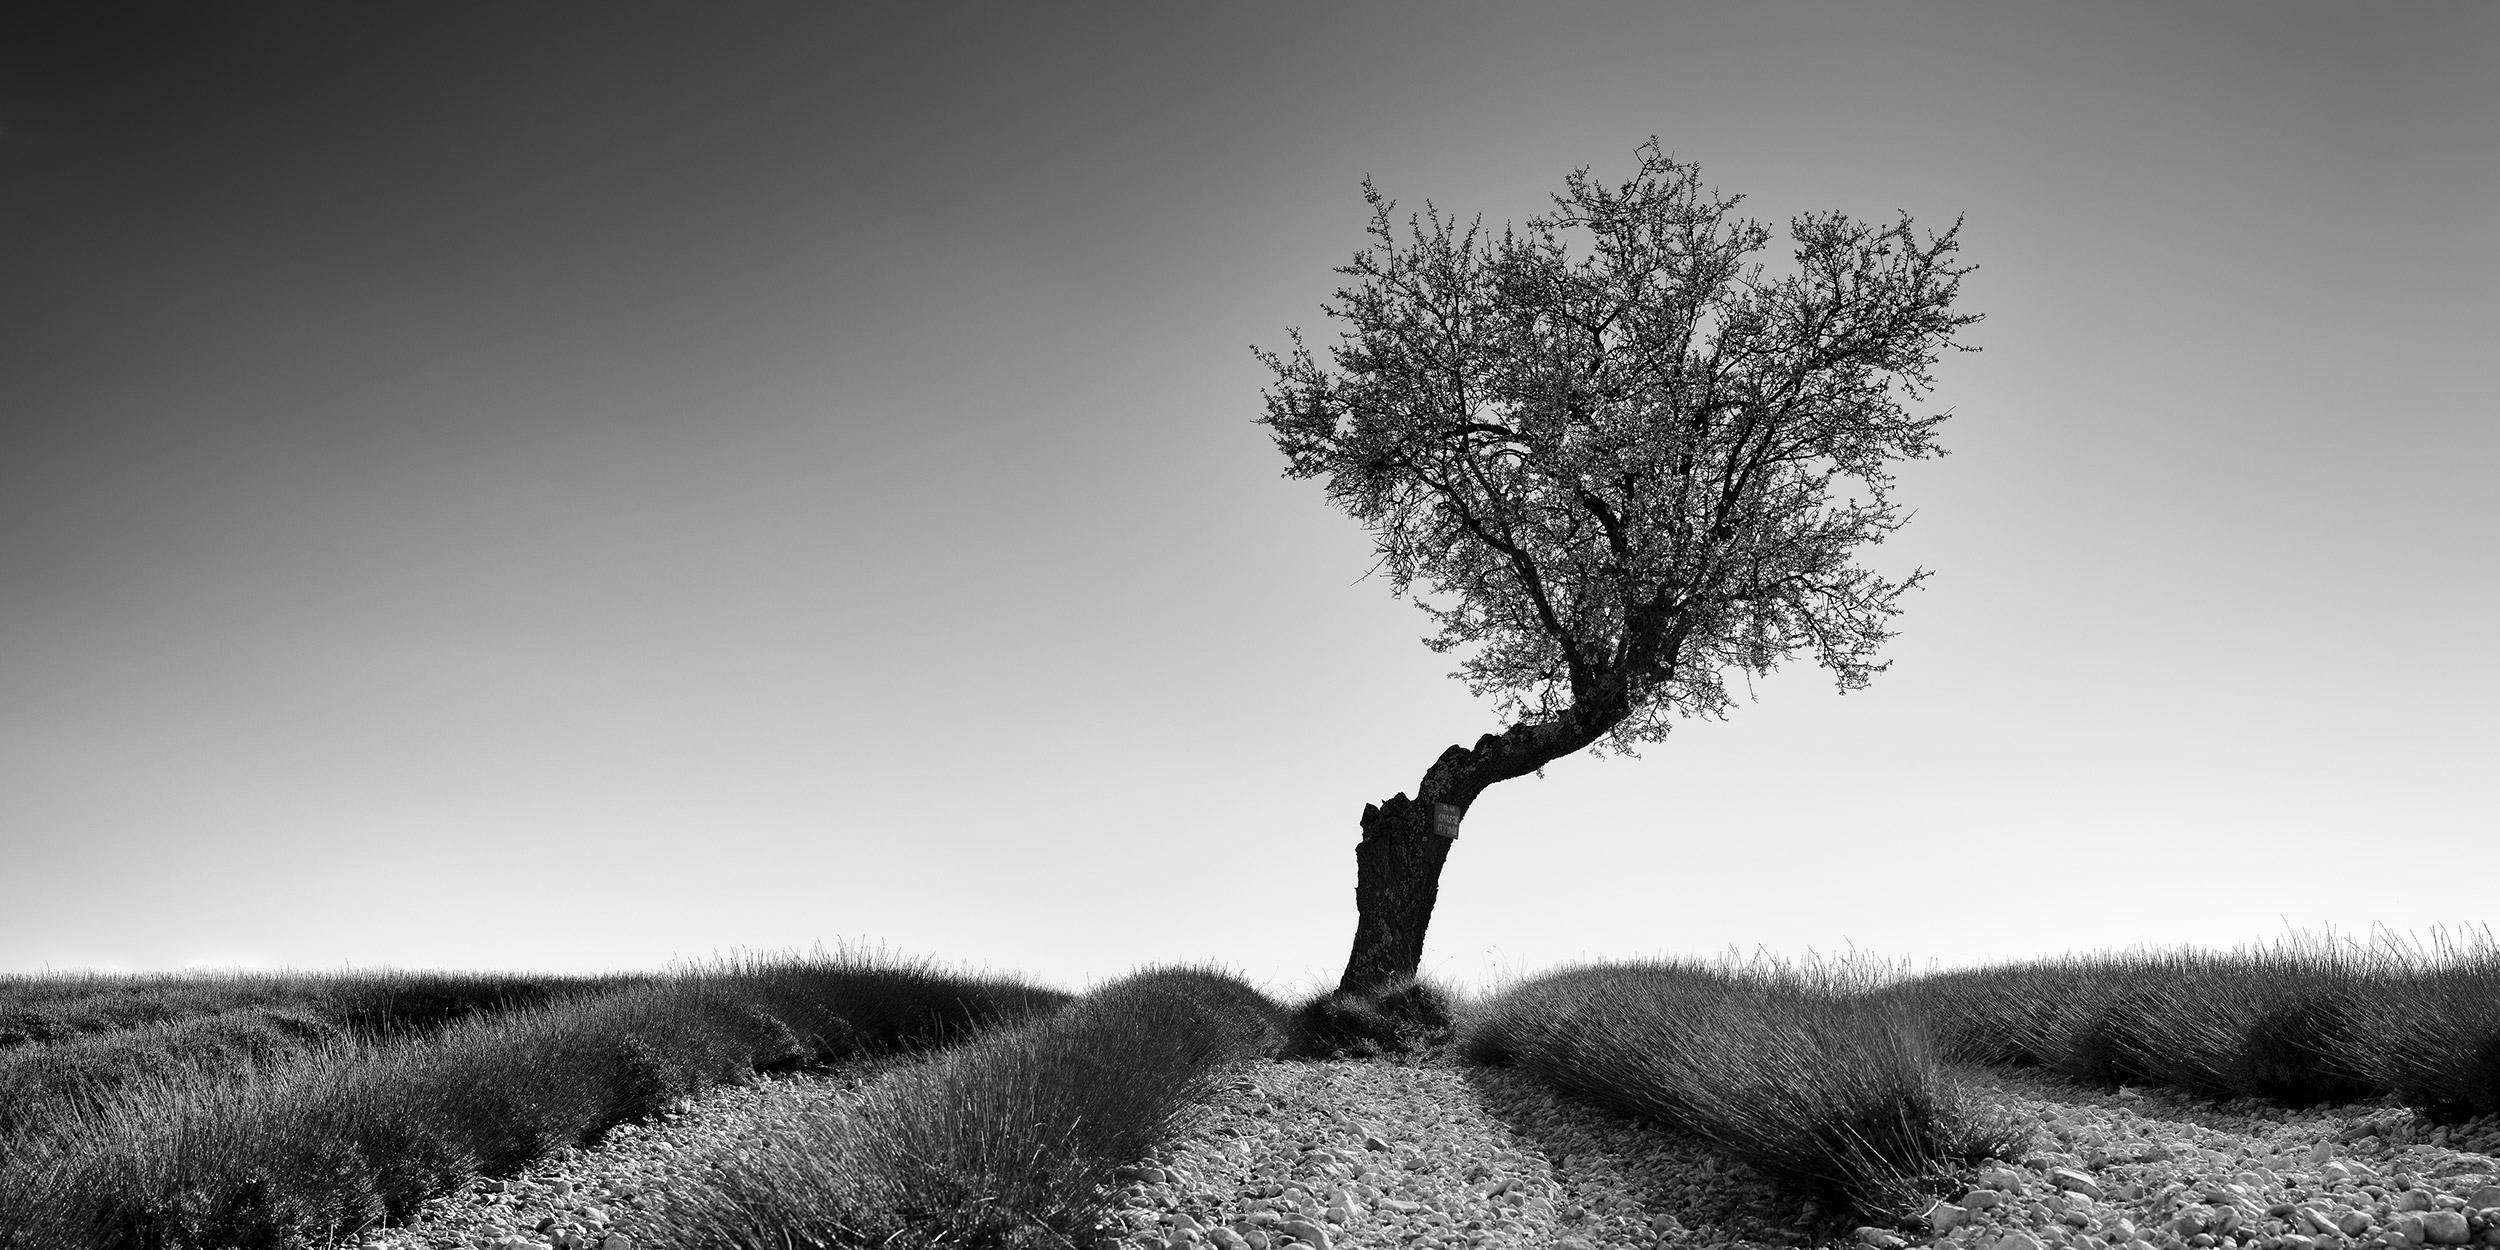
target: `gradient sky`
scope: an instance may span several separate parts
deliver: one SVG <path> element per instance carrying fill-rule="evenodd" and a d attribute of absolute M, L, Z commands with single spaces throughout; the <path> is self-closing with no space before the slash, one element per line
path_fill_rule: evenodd
<path fill-rule="evenodd" d="M 0 19 L 0 969 L 391 966 L 598 970 L 844 941 L 1076 986 L 1154 962 L 1217 961 L 1283 991 L 1334 981 L 1351 935 L 1355 819 L 1455 743 L 1499 727 L 1419 642 L 1430 622 L 1367 573 L 1369 537 L 1283 468 L 1261 427 L 1254 345 L 1332 336 L 1317 307 L 1362 239 L 1364 175 L 1402 203 L 1522 219 L 1577 165 L 1620 177 L 1650 134 L 1768 222 L 1813 208 L 1965 225 L 1972 354 L 1941 367 L 1950 456 L 1906 473 L 1916 520 L 1880 557 L 1933 568 L 1873 689 L 1844 697 L 1811 665 L 1780 670 L 1725 722 L 1690 723 L 1639 758 L 1573 759 L 1486 793 L 1448 865 L 1426 970 L 1466 985 L 1582 958 L 1858 950 L 1921 964 L 2488 921 L 2500 868 L 2494 344 L 2500 342 L 2500 5 L 282 5 L 76 6 Z"/>

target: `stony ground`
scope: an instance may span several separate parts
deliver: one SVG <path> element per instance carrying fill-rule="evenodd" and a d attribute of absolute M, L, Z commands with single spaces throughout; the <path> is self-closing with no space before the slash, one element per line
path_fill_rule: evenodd
<path fill-rule="evenodd" d="M 1245 1064 L 1212 1101 L 1192 1111 L 1174 1142 L 1128 1169 L 1114 1200 L 1131 1250 L 1433 1250 L 1444 1247 L 1551 1247 L 1555 1250 L 1934 1246 L 1958 1250 L 2346 1250 L 2500 1244 L 2500 1122 L 2431 1131 L 2404 1112 L 2367 1105 L 2291 1111 L 2252 1104 L 2221 1105 L 2153 1092 L 2095 1090 L 2023 1073 L 1975 1075 L 2001 1107 L 2037 1128 L 2035 1152 L 1984 1173 L 1976 1186 L 1904 1226 L 1853 1228 L 1687 1140 L 1556 1097 L 1514 1070 L 1340 1061 Z M 388 1250 L 482 1246 L 639 1250 L 624 1231 L 643 1196 L 712 1151 L 755 1148 L 765 1127 L 802 1102 L 853 1097 L 876 1073 L 777 1080 L 720 1091 L 678 1115 L 619 1132 L 527 1175 L 437 1200 L 418 1224 L 373 1239 Z"/>

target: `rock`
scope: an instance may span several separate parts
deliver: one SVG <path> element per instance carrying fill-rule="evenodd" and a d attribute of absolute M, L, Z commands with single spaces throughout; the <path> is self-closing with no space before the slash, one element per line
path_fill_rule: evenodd
<path fill-rule="evenodd" d="M 2234 1184 L 2222 1182 L 2207 1182 L 2197 1187 L 2198 1191 L 2206 1202 L 2217 1205 L 2229 1206 L 2238 1204 L 2246 1198 L 2246 1190 Z"/>
<path fill-rule="evenodd" d="M 1284 1223 L 1279 1231 L 1296 1242 L 1304 1243 L 1316 1250 L 1330 1250 L 1329 1235 L 1325 1229 L 1319 1225 L 1305 1220 L 1292 1220 Z"/>
<path fill-rule="evenodd" d="M 2437 1245 L 2465 1245 L 2471 1240 L 2472 1235 L 2467 1218 L 2457 1211 L 2438 1210 L 2424 1213 L 2421 1217 L 2422 1231 L 2426 1242 Z"/>
<path fill-rule="evenodd" d="M 2469 1206 L 2479 1210 L 2500 1207 L 2500 1185 L 2485 1185 L 2475 1191 L 2467 1200 Z"/>
<path fill-rule="evenodd" d="M 551 1191 L 556 1198 L 561 1199 L 569 1198 L 573 1194 L 574 1187 L 571 1181 L 564 1179 L 556 1179 L 551 1186 Z"/>
<path fill-rule="evenodd" d="M 1584 1237 L 1574 1235 L 1562 1238 L 1554 1243 L 1554 1250 L 1595 1250 L 1594 1244 Z"/>
<path fill-rule="evenodd" d="M 2431 1210 L 2435 1206 L 2434 1195 L 2424 1189 L 2408 1188 L 2393 1199 L 2392 1205 L 2395 1210 L 2407 1212 L 2422 1212 Z"/>
<path fill-rule="evenodd" d="M 2007 1234 L 1992 1244 L 1990 1250 L 2046 1250 L 2043 1244 L 2036 1236 L 2023 1232 L 2013 1232 Z"/>
<path fill-rule="evenodd" d="M 1386 1152 L 1394 1149 L 1387 1141 L 1376 1135 L 1367 1135 L 1364 1140 L 1365 1148 L 1372 1151 Z"/>
<path fill-rule="evenodd" d="M 1977 1188 L 1964 1195 L 1961 1201 L 1962 1206 L 1972 1211 L 1986 1210 L 2001 1206 L 2005 1200 L 2002 1194 L 1991 1188 Z"/>
<path fill-rule="evenodd" d="M 1854 1230 L 1857 1240 L 1862 1244 L 1877 1250 L 1901 1250 L 1906 1244 L 1902 1238 L 1885 1229 L 1872 1226 L 1861 1226 Z"/>
<path fill-rule="evenodd" d="M 2337 1231 L 2349 1238 L 2359 1238 L 2369 1231 L 2375 1222 L 2371 1213 L 2354 1209 L 2348 1209 L 2334 1216 L 2334 1223 Z"/>
<path fill-rule="evenodd" d="M 2407 1212 L 2393 1216 L 2387 1224 L 2388 1233 L 2413 1245 L 2423 1245 L 2426 1240 L 2422 1214 L 2413 1212 Z"/>
<path fill-rule="evenodd" d="M 1249 1244 L 1242 1235 L 1229 1228 L 1219 1226 L 1208 1229 L 1206 1233 L 1207 1242 L 1219 1250 L 1249 1250 Z"/>
<path fill-rule="evenodd" d="M 1175 1232 L 1204 1233 L 1207 1227 L 1193 1216 L 1185 1212 L 1180 1212 L 1169 1217 L 1169 1224 Z"/>
<path fill-rule="evenodd" d="M 1932 1231 L 1938 1234 L 1946 1234 L 1969 1221 L 1971 1213 L 1968 1208 L 1950 1203 L 1938 1201 L 1926 1211 L 1923 1217 Z"/>
<path fill-rule="evenodd" d="M 636 1250 L 633 1238 L 621 1232 L 609 1235 L 600 1242 L 600 1250 Z"/>
<path fill-rule="evenodd" d="M 2340 1231 L 2328 1215 L 2313 1206 L 2294 1206 L 2290 1214 L 2297 1228 L 2304 1228 L 2310 1233 L 2333 1236 L 2340 1235 Z"/>
<path fill-rule="evenodd" d="M 2318 1172 L 2323 1181 L 2330 1183 L 2338 1183 L 2348 1181 L 2352 1178 L 2353 1172 L 2346 1164 L 2336 1161 L 2329 1161 L 2319 1166 Z"/>
<path fill-rule="evenodd" d="M 2321 1140 L 2313 1145 L 2302 1157 L 2305 1163 L 2313 1168 L 2326 1164 L 2334 1158 L 2336 1153 L 2335 1143 L 2330 1140 Z"/>
<path fill-rule="evenodd" d="M 2093 1177 L 2081 1171 L 2072 1168 L 2058 1167 L 2050 1170 L 2049 1178 L 2056 1187 L 2098 1201 L 2102 1196 L 2102 1192 Z"/>
<path fill-rule="evenodd" d="M 1986 1188 L 2018 1195 L 2024 1193 L 2025 1185 L 2022 1175 L 2009 1168 L 2000 1167 L 1981 1172 L 1975 1178 L 1975 1184 Z"/>

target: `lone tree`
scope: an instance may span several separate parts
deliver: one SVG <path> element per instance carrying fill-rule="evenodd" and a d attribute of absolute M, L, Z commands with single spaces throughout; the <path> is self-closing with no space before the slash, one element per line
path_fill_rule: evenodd
<path fill-rule="evenodd" d="M 1919 238 L 1907 215 L 1880 227 L 1832 212 L 1793 219 L 1794 270 L 1772 277 L 1751 259 L 1771 236 L 1651 141 L 1638 150 L 1638 173 L 1617 187 L 1571 173 L 1552 213 L 1496 235 L 1428 209 L 1395 238 L 1391 203 L 1366 179 L 1371 243 L 1338 273 L 1350 279 L 1323 308 L 1342 330 L 1324 365 L 1293 330 L 1288 354 L 1256 350 L 1273 375 L 1263 417 L 1295 478 L 1322 478 L 1331 501 L 1370 528 L 1396 593 L 1412 596 L 1439 625 L 1427 646 L 1460 656 L 1456 672 L 1478 696 L 1493 696 L 1505 730 L 1441 752 L 1413 789 L 1362 809 L 1356 932 L 1339 990 L 1356 994 L 1415 973 L 1457 822 L 1485 789 L 1592 745 L 1627 752 L 1663 738 L 1675 716 L 1725 715 L 1731 670 L 1760 673 L 1807 652 L 1847 690 L 1869 682 L 1899 600 L 1926 572 L 1889 580 L 1855 559 L 1905 522 L 1890 494 L 1892 462 L 1944 454 L 1935 433 L 1945 414 L 1918 415 L 1935 362 L 1976 315 L 1956 313 L 1958 226 Z"/>

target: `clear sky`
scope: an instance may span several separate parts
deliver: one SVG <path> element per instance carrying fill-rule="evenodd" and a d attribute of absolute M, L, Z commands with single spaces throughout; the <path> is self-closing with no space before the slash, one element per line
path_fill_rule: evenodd
<path fill-rule="evenodd" d="M 284 5 L 70 6 L 0 19 L 0 970 L 207 965 L 607 969 L 844 941 L 1076 986 L 1153 962 L 1218 961 L 1285 991 L 1331 981 L 1346 959 L 1359 809 L 1412 785 L 1442 747 L 1500 728 L 1419 642 L 1430 622 L 1371 579 L 1368 537 L 1283 466 L 1261 427 L 1253 346 L 1330 333 L 1317 307 L 1362 239 L 1364 175 L 1403 203 L 1523 219 L 1578 165 L 1619 177 L 1650 134 L 1772 224 L 1811 208 L 1965 225 L 1972 354 L 1943 363 L 1949 456 L 1904 477 L 1917 518 L 1881 558 L 1933 568 L 1873 689 L 1843 697 L 1811 666 L 1778 671 L 1724 722 L 1689 723 L 1638 759 L 1573 759 L 1486 793 L 1449 861 L 1426 969 L 1464 985 L 1588 957 L 1859 949 L 1922 964 L 2489 920 L 2500 858 L 2494 368 L 2500 357 L 2500 5 Z"/>

